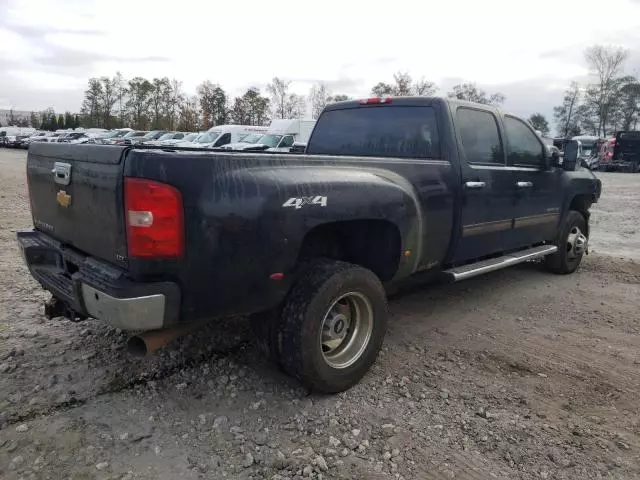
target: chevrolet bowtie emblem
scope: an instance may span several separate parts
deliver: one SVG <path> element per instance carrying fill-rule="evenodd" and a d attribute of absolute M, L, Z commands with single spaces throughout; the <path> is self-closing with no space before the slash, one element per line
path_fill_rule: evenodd
<path fill-rule="evenodd" d="M 61 190 L 57 192 L 56 197 L 57 203 L 63 207 L 66 208 L 70 206 L 72 197 L 65 192 L 67 191 Z"/>

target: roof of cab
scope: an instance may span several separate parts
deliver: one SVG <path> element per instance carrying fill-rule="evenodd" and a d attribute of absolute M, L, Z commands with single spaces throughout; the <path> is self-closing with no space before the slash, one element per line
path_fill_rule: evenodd
<path fill-rule="evenodd" d="M 392 96 L 378 97 L 373 96 L 359 99 L 343 101 L 329 104 L 325 107 L 325 111 L 342 109 L 346 108 L 363 107 L 370 107 L 390 105 L 415 106 L 426 106 L 438 104 L 443 105 L 465 106 L 479 108 L 497 113 L 501 110 L 494 105 L 482 104 L 451 98 L 436 96 L 426 97 L 428 96 L 406 96 L 396 97 Z M 363 103 L 365 100 L 379 98 L 385 99 L 385 102 L 369 105 Z"/>

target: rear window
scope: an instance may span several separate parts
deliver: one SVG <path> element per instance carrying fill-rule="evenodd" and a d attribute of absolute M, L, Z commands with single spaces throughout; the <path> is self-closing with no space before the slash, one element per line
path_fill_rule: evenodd
<path fill-rule="evenodd" d="M 316 154 L 374 157 L 424 158 L 440 158 L 440 150 L 436 116 L 433 108 L 426 106 L 396 106 L 391 105 L 325 111 L 317 123 L 308 144 L 307 153 Z"/>

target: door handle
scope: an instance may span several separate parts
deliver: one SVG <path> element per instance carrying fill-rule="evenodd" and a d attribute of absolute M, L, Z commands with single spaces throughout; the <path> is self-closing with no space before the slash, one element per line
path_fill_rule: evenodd
<path fill-rule="evenodd" d="M 533 183 L 528 181 L 518 181 L 517 183 L 517 187 L 520 188 L 529 188 L 533 186 Z"/>
<path fill-rule="evenodd" d="M 468 181 L 465 183 L 465 187 L 469 189 L 481 189 L 485 187 L 485 182 L 475 181 Z"/>

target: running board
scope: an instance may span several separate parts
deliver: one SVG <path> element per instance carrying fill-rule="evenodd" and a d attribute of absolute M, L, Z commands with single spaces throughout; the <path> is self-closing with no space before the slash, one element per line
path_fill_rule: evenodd
<path fill-rule="evenodd" d="M 502 256 L 497 258 L 480 261 L 475 263 L 449 269 L 443 272 L 451 281 L 460 281 L 480 275 L 505 268 L 554 253 L 558 250 L 557 246 L 551 245 L 540 246 Z"/>

